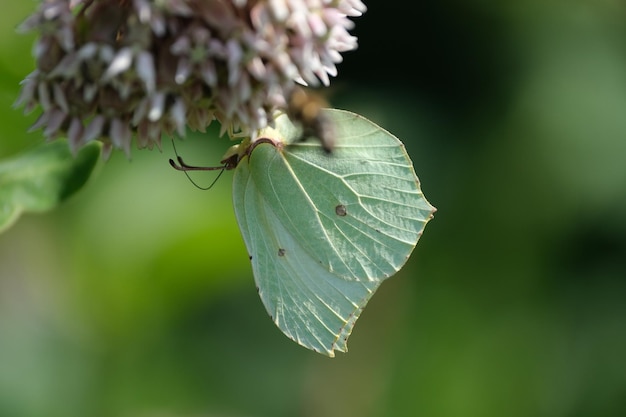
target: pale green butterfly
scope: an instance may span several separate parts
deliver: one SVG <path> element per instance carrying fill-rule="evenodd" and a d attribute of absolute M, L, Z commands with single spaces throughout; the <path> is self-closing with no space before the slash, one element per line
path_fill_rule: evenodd
<path fill-rule="evenodd" d="M 324 109 L 325 115 L 333 122 L 336 142 L 331 153 L 325 152 L 318 141 L 301 142 L 301 131 L 284 115 L 276 119 L 275 128 L 264 129 L 255 141 L 245 141 L 235 146 L 225 159 L 228 168 L 236 168 L 233 180 L 233 200 L 236 217 L 248 251 L 259 295 L 268 313 L 282 332 L 302 346 L 332 357 L 335 351 L 347 352 L 347 340 L 362 310 L 382 282 L 394 274 L 406 263 L 425 227 L 435 211 L 423 195 L 411 161 L 402 143 L 395 137 L 372 122 L 354 113 L 332 109 Z"/>

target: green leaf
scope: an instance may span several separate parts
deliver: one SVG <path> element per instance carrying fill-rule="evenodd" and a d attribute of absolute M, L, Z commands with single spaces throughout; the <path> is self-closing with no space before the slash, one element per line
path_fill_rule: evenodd
<path fill-rule="evenodd" d="M 403 144 L 390 133 L 359 115 L 339 110 L 324 110 L 334 123 L 337 144 L 329 156 L 317 141 L 299 141 L 300 133 L 286 117 L 278 118 L 275 129 L 269 130 L 250 146 L 234 172 L 233 195 L 235 212 L 251 261 L 254 276 L 262 302 L 275 323 L 288 337 L 305 347 L 332 357 L 335 350 L 346 352 L 347 340 L 363 308 L 382 282 L 397 272 L 406 263 L 425 227 L 435 211 L 422 194 L 418 179 Z"/>
<path fill-rule="evenodd" d="M 4 231 L 16 221 L 22 212 L 43 212 L 53 208 L 65 200 L 81 188 L 89 178 L 99 158 L 100 150 L 99 144 L 93 143 L 86 145 L 74 157 L 65 141 L 56 141 L 44 144 L 28 152 L 0 162 L 0 232 Z"/>

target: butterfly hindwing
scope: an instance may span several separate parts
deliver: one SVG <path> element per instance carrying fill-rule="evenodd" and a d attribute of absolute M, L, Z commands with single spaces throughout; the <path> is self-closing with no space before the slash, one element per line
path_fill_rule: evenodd
<path fill-rule="evenodd" d="M 378 286 L 378 282 L 361 282 L 344 279 L 330 272 L 310 255 L 302 240 L 292 234 L 267 202 L 251 177 L 248 167 L 243 166 L 235 172 L 234 185 L 238 192 L 234 194 L 235 211 L 251 260 L 256 284 L 263 303 L 275 323 L 286 335 L 307 348 L 332 356 L 334 350 L 346 351 L 345 343 L 358 314 Z"/>

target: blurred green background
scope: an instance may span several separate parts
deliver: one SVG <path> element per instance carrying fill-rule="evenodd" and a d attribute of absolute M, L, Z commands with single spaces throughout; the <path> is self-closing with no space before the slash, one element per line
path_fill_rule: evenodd
<path fill-rule="evenodd" d="M 286 416 L 565 417 L 626 416 L 626 5 L 622 0 L 516 1 L 443 0 L 435 2 L 371 2 L 367 13 L 355 22 L 361 48 L 346 55 L 330 95 L 333 105 L 366 115 L 405 141 L 426 195 L 438 211 L 405 269 L 383 284 L 362 315 L 349 342 L 350 352 L 331 360 L 297 346 L 275 328 L 257 297 L 247 257 L 231 208 L 230 172 L 209 192 L 198 191 L 166 162 L 174 153 L 166 141 L 162 152 L 134 151 L 130 161 L 120 152 L 100 167 L 85 189 L 52 213 L 25 216 L 0 237 L 0 417 L 279 417 Z M 18 93 L 18 83 L 33 67 L 30 51 L 33 37 L 16 35 L 15 26 L 33 10 L 36 3 L 3 1 L 0 23 L 0 158 L 39 144 L 42 134 L 25 132 L 36 115 L 25 116 L 10 107 Z M 193 136 L 177 146 L 189 164 L 214 164 L 229 145 L 226 140 Z M 210 183 L 212 176 L 195 176 L 200 183 Z"/>

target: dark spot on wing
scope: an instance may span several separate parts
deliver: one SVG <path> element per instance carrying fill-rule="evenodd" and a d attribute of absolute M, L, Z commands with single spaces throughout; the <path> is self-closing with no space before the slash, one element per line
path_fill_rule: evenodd
<path fill-rule="evenodd" d="M 338 216 L 346 216 L 347 212 L 346 208 L 345 206 L 340 204 L 335 207 L 335 211 Z"/>
<path fill-rule="evenodd" d="M 279 248 L 278 252 L 278 256 L 283 257 L 285 254 L 286 250 L 282 248 Z"/>

